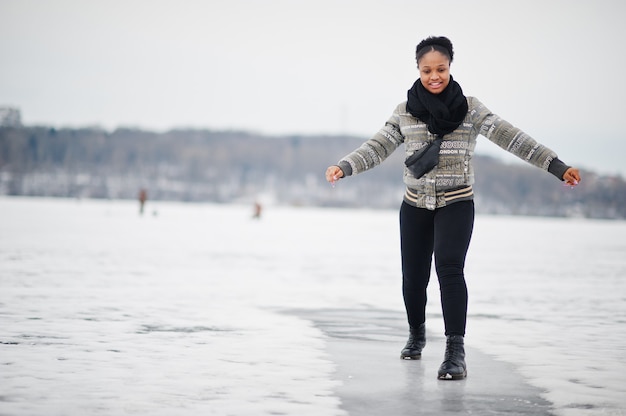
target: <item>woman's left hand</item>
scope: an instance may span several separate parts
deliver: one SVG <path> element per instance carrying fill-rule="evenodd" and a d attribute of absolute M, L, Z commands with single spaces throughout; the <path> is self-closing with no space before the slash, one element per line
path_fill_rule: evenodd
<path fill-rule="evenodd" d="M 575 186 L 579 184 L 581 180 L 580 174 L 578 169 L 570 167 L 566 171 L 563 176 L 563 179 L 567 185 L 571 186 Z"/>

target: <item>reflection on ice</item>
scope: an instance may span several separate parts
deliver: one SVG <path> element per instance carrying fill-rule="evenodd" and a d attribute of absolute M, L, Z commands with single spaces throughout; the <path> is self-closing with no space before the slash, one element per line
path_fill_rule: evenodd
<path fill-rule="evenodd" d="M 196 327 L 171 327 L 163 326 L 143 325 L 141 329 L 137 331 L 137 333 L 144 334 L 154 332 L 167 332 L 188 333 L 192 333 L 209 331 L 214 332 L 227 331 L 231 331 L 228 329 L 222 329 L 214 327 L 194 326 Z"/>

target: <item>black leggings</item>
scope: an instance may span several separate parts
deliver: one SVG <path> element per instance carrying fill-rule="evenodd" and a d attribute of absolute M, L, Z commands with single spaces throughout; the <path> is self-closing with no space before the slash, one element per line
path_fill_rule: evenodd
<path fill-rule="evenodd" d="M 400 211 L 400 225 L 403 283 L 402 289 L 409 325 L 414 328 L 425 322 L 425 311 L 427 299 L 427 288 L 430 276 L 432 257 L 434 252 L 436 274 L 438 276 L 446 335 L 465 335 L 468 296 L 464 273 L 464 264 L 472 233 L 474 220 L 474 201 L 461 201 L 433 211 L 414 207 L 403 201 Z"/>

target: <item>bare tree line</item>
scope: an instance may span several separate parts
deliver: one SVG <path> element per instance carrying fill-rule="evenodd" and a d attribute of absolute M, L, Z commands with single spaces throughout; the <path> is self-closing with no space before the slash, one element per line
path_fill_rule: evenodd
<path fill-rule="evenodd" d="M 403 193 L 402 174 L 403 151 L 397 151 L 379 167 L 342 183 L 339 189 L 333 189 L 324 181 L 323 174 L 326 167 L 362 143 L 363 137 L 337 136 L 292 136 L 270 137 L 241 131 L 174 130 L 162 133 L 130 129 L 120 129 L 110 132 L 98 128 L 66 129 L 19 127 L 0 127 L 0 195 L 127 199 L 136 198 L 140 189 L 147 189 L 150 199 L 229 203 L 236 202 L 249 203 L 262 197 L 280 204 L 382 208 L 398 208 Z M 565 188 L 552 176 L 522 163 L 506 164 L 493 158 L 475 155 L 476 182 L 475 188 L 477 212 L 482 213 L 557 216 L 622 219 L 626 218 L 626 182 L 620 177 L 608 177 L 585 171 L 585 182 L 575 190 Z"/>

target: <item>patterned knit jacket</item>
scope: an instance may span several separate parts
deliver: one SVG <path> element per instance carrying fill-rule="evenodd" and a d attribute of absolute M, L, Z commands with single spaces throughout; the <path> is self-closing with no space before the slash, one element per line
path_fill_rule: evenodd
<path fill-rule="evenodd" d="M 441 145 L 438 166 L 418 180 L 404 167 L 404 182 L 407 187 L 404 200 L 411 205 L 432 210 L 460 201 L 473 199 L 474 172 L 472 162 L 477 136 L 482 135 L 505 150 L 537 167 L 550 172 L 560 179 L 569 167 L 562 162 L 553 151 L 539 143 L 518 128 L 494 114 L 474 97 L 468 97 L 468 112 L 462 124 L 454 131 L 444 136 Z M 338 164 L 346 177 L 366 171 L 378 165 L 404 142 L 407 158 L 434 139 L 425 123 L 412 116 L 406 109 L 406 101 L 397 106 L 392 115 L 381 130 L 355 150 L 341 159 Z"/>

